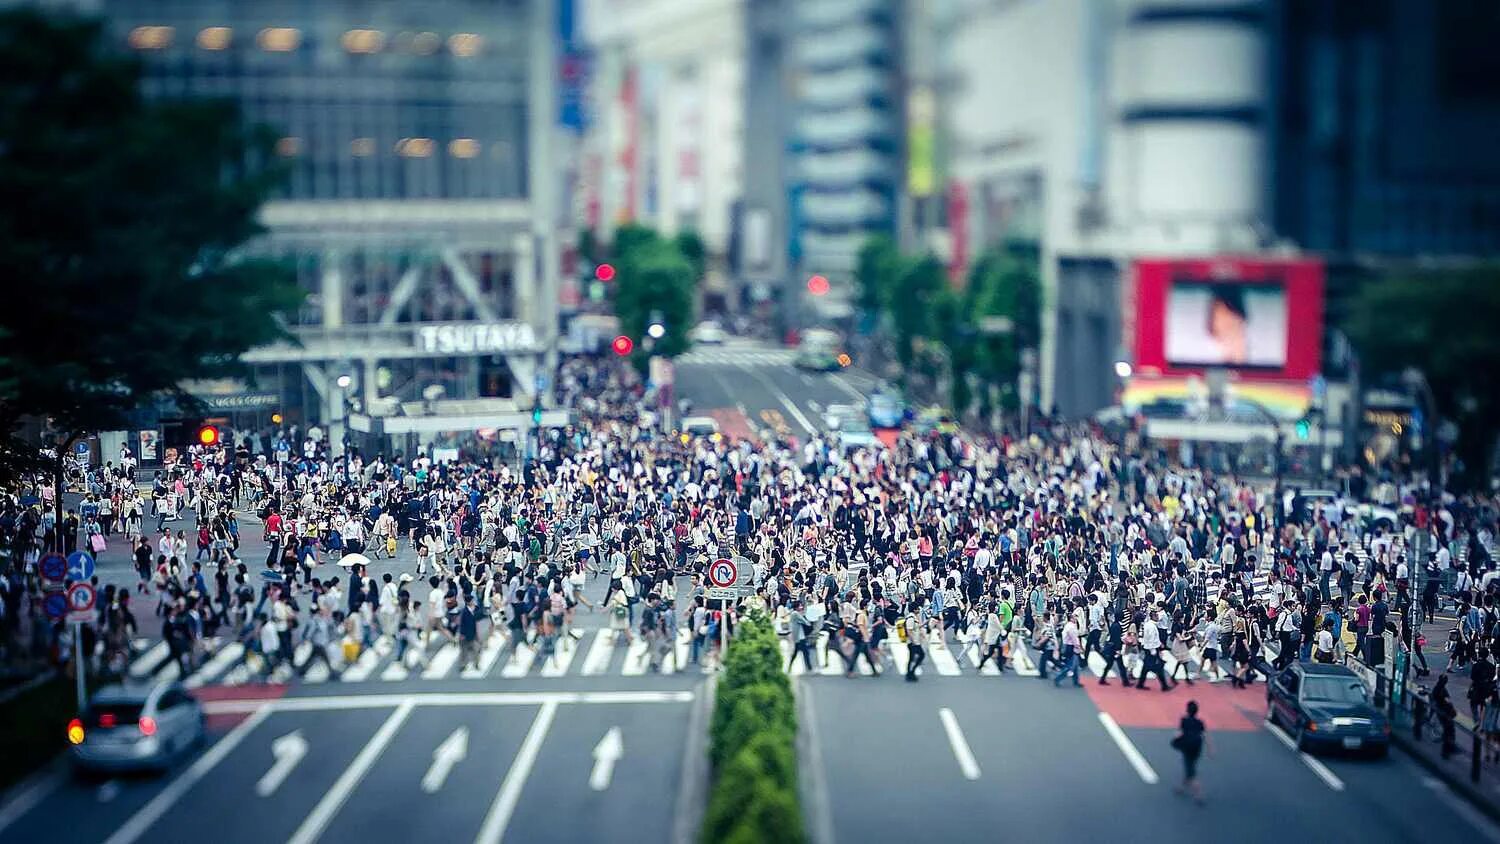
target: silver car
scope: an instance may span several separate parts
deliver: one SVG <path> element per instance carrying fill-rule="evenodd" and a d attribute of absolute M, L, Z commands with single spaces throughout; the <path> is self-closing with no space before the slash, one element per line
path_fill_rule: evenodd
<path fill-rule="evenodd" d="M 107 686 L 96 692 L 83 713 L 67 724 L 67 739 L 75 768 L 84 771 L 129 771 L 160 770 L 170 767 L 174 760 L 201 744 L 206 736 L 204 714 L 200 704 L 178 681 Z"/>

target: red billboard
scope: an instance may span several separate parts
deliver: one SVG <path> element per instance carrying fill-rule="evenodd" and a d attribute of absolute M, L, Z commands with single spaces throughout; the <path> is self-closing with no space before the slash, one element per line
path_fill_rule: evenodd
<path fill-rule="evenodd" d="M 1140 259 L 1135 262 L 1133 338 L 1136 373 L 1147 376 L 1187 376 L 1213 369 L 1231 369 L 1241 380 L 1284 380 L 1305 382 L 1321 371 L 1325 270 L 1320 260 L 1224 257 L 1198 259 Z"/>

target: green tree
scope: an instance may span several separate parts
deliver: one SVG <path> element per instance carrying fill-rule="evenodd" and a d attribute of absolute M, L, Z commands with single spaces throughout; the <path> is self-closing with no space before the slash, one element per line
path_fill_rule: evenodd
<path fill-rule="evenodd" d="M 1493 458 L 1500 415 L 1500 338 L 1495 331 L 1500 322 L 1500 264 L 1485 264 L 1461 268 L 1413 268 L 1394 271 L 1362 287 L 1355 295 L 1345 329 L 1360 355 L 1361 365 L 1366 376 L 1398 378 L 1409 366 L 1419 370 L 1430 385 L 1439 415 L 1456 422 L 1460 433 L 1455 452 L 1464 464 L 1459 481 L 1474 487 L 1485 487 Z M 1431 436 L 1439 424 L 1435 418 L 1427 423 L 1427 436 Z"/>
<path fill-rule="evenodd" d="M 678 233 L 673 240 L 674 244 L 679 252 L 689 263 L 692 268 L 692 274 L 695 284 L 703 278 L 706 270 L 706 250 L 703 240 L 696 231 L 685 230 Z"/>
<path fill-rule="evenodd" d="M 0 264 L 16 297 L 0 316 L 0 425 L 8 453 L 26 452 L 17 435 L 24 417 L 45 418 L 57 432 L 63 449 L 88 432 L 124 428 L 132 411 L 163 395 L 196 407 L 180 385 L 185 381 L 241 374 L 239 355 L 284 335 L 276 314 L 298 307 L 302 294 L 280 266 L 236 258 L 239 248 L 258 233 L 256 210 L 283 174 L 273 165 L 269 133 L 247 129 L 233 105 L 211 102 L 146 102 L 139 93 L 140 67 L 106 47 L 98 22 L 23 10 L 0 13 L 0 243 Z"/>
<path fill-rule="evenodd" d="M 900 260 L 900 256 L 895 243 L 888 235 L 873 235 L 865 241 L 858 252 L 855 275 L 859 287 L 858 300 L 860 307 L 869 312 L 881 311 L 888 300 L 888 293 L 894 283 Z"/>
<path fill-rule="evenodd" d="M 892 319 L 897 341 L 897 355 L 903 367 L 910 368 L 914 360 L 915 348 L 913 341 L 918 337 L 933 338 L 933 325 L 930 309 L 938 293 L 946 287 L 946 275 L 942 264 L 931 254 L 920 256 L 904 256 L 900 258 L 894 281 L 887 292 L 883 306 Z"/>
<path fill-rule="evenodd" d="M 637 353 L 641 362 L 646 359 L 644 338 L 654 313 L 660 317 L 667 329 L 665 336 L 654 342 L 652 353 L 675 357 L 688 349 L 688 332 L 692 326 L 696 283 L 691 264 L 672 244 L 652 235 L 645 238 L 632 235 L 630 250 L 618 258 L 615 288 L 615 310 L 623 332 L 637 339 Z"/>
<path fill-rule="evenodd" d="M 980 375 L 982 382 L 1005 385 L 1014 384 L 1020 369 L 1020 350 L 1040 344 L 1042 295 L 1038 252 L 1032 244 L 1012 243 L 994 247 L 981 254 L 971 269 L 966 290 L 967 310 L 975 324 L 977 333 L 968 367 Z M 982 330 L 986 317 L 1001 317 L 1009 321 L 1009 331 L 987 332 Z"/>

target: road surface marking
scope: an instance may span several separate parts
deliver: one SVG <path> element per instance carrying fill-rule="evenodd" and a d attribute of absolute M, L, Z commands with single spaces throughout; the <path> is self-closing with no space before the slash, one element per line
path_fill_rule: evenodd
<path fill-rule="evenodd" d="M 1109 664 L 1098 650 L 1090 651 L 1087 661 L 1087 666 L 1090 671 L 1095 677 L 1102 678 Z"/>
<path fill-rule="evenodd" d="M 271 712 L 270 707 L 261 707 L 251 712 L 249 716 L 211 747 L 181 774 L 157 794 L 122 825 L 106 840 L 105 844 L 129 844 L 139 839 L 189 791 L 238 746 Z"/>
<path fill-rule="evenodd" d="M 558 704 L 554 701 L 548 701 L 541 706 L 484 820 L 476 839 L 476 844 L 498 844 L 503 839 L 505 831 L 546 735 L 555 716 Z"/>
<path fill-rule="evenodd" d="M 1319 760 L 1298 748 L 1296 742 L 1292 737 L 1275 725 L 1267 721 L 1262 724 L 1269 732 L 1300 757 L 1304 764 L 1326 784 L 1330 789 L 1340 792 L 1344 790 L 1344 782 Z"/>
<path fill-rule="evenodd" d="M 290 774 L 307 754 L 308 744 L 298 729 L 272 741 L 271 746 L 275 762 L 257 782 L 256 791 L 259 796 L 268 797 L 275 793 Z"/>
<path fill-rule="evenodd" d="M 945 642 L 940 641 L 934 644 L 929 644 L 926 650 L 928 660 L 934 667 L 939 675 L 946 676 L 957 676 L 962 674 L 962 670 Z"/>
<path fill-rule="evenodd" d="M 470 666 L 463 669 L 460 676 L 466 679 L 475 679 L 487 676 L 507 643 L 507 637 L 503 634 L 492 630 L 480 654 L 477 666 Z"/>
<path fill-rule="evenodd" d="M 521 641 L 516 647 L 511 658 L 502 669 L 501 673 L 502 677 L 513 678 L 525 677 L 529 672 L 531 667 L 535 660 L 537 651 L 531 646 Z"/>
<path fill-rule="evenodd" d="M 132 661 L 128 674 L 133 677 L 145 677 L 148 669 L 156 665 L 166 658 L 169 648 L 168 644 L 164 640 L 158 642 L 148 650 Z"/>
<path fill-rule="evenodd" d="M 551 656 L 545 660 L 540 673 L 544 677 L 557 677 L 564 676 L 576 656 L 578 649 L 577 643 L 570 637 L 564 637 L 560 636 Z"/>
<path fill-rule="evenodd" d="M 973 754 L 951 709 L 944 707 L 939 710 L 939 715 L 956 759 L 965 778 L 971 780 L 977 780 L 981 774 L 979 766 Z"/>
<path fill-rule="evenodd" d="M 372 738 L 361 750 L 354 760 L 313 809 L 289 839 L 288 844 L 312 844 L 319 839 L 331 821 L 378 758 L 415 707 L 412 702 L 408 701 L 398 705 Z"/>
<path fill-rule="evenodd" d="M 963 653 L 971 666 L 978 666 L 982 658 L 981 647 L 977 644 L 968 644 Z M 993 658 L 985 662 L 984 666 L 979 671 L 980 675 L 993 676 L 1001 674 L 998 658 Z"/>
<path fill-rule="evenodd" d="M 594 763 L 589 780 L 590 788 L 595 791 L 605 791 L 611 783 L 615 764 L 622 757 L 624 750 L 620 727 L 612 726 L 593 750 Z"/>
<path fill-rule="evenodd" d="M 614 648 L 614 633 L 612 629 L 604 628 L 597 632 L 594 643 L 581 669 L 581 674 L 587 676 L 602 674 L 608 667 Z"/>
<path fill-rule="evenodd" d="M 451 772 L 452 768 L 466 757 L 468 741 L 468 727 L 460 726 L 434 750 L 432 763 L 421 781 L 421 788 L 425 793 L 432 794 L 440 790 Z"/>
<path fill-rule="evenodd" d="M 375 646 L 364 649 L 355 663 L 347 668 L 341 676 L 341 680 L 348 682 L 357 682 L 364 681 L 370 675 L 380 662 L 383 655 Z"/>
<path fill-rule="evenodd" d="M 867 400 L 864 395 L 849 385 L 847 381 L 838 373 L 828 373 L 827 380 L 851 396 L 856 403 L 863 403 Z"/>
<path fill-rule="evenodd" d="M 0 832 L 22 817 L 67 780 L 66 768 L 60 765 L 53 765 L 22 783 L 14 792 L 14 797 L 0 807 Z"/>
<path fill-rule="evenodd" d="M 685 671 L 690 664 L 691 652 L 691 642 L 692 636 L 691 631 L 686 628 L 680 628 L 678 638 L 674 649 L 673 672 Z"/>
<path fill-rule="evenodd" d="M 752 369 L 741 364 L 740 368 L 764 385 L 771 393 L 787 410 L 796 421 L 806 430 L 809 435 L 815 435 L 819 429 L 805 416 L 788 395 L 775 386 L 773 382 L 758 371 Z"/>
<path fill-rule="evenodd" d="M 621 672 L 622 676 L 639 676 L 645 674 L 649 663 L 649 646 L 643 637 L 636 637 L 628 647 L 623 667 Z"/>
<path fill-rule="evenodd" d="M 1018 643 L 1012 649 L 1012 665 L 1018 676 L 1031 677 L 1040 676 L 1040 672 L 1031 659 L 1024 645 Z"/>
<path fill-rule="evenodd" d="M 1155 785 L 1159 780 L 1158 775 L 1110 715 L 1104 712 L 1099 712 L 1098 717 L 1104 728 L 1116 744 L 1140 777 L 1147 785 Z"/>
<path fill-rule="evenodd" d="M 447 642 L 433 655 L 428 665 L 421 675 L 425 679 L 445 679 L 459 659 L 462 650 L 456 643 Z"/>
<path fill-rule="evenodd" d="M 214 656 L 198 669 L 185 681 L 184 686 L 189 689 L 197 688 L 227 670 L 233 662 L 239 658 L 244 652 L 244 645 L 239 642 L 232 642 L 217 651 Z"/>
<path fill-rule="evenodd" d="M 408 702 L 420 706 L 475 706 L 536 705 L 544 703 L 617 704 L 679 703 L 694 700 L 694 693 L 690 691 L 604 691 L 600 692 L 516 692 L 434 693 L 367 695 L 324 695 L 308 697 L 206 701 L 202 704 L 205 713 L 213 715 L 265 712 L 315 711 L 392 708 Z"/>

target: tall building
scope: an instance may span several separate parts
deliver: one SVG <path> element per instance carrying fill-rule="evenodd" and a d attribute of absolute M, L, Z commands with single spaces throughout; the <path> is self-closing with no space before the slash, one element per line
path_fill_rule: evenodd
<path fill-rule="evenodd" d="M 234 411 L 234 423 L 253 428 L 275 411 L 305 426 L 325 425 L 337 451 L 346 422 L 384 447 L 379 435 L 411 434 L 423 441 L 437 432 L 496 426 L 497 413 L 518 407 L 529 410 L 537 393 L 546 391 L 538 366 L 557 347 L 556 187 L 554 171 L 556 0 L 349 0 L 317 4 L 293 0 L 95 0 L 119 44 L 144 60 L 144 93 L 158 98 L 211 97 L 238 101 L 247 120 L 271 127 L 290 175 L 285 191 L 262 209 L 267 233 L 251 250 L 290 261 L 308 294 L 304 309 L 289 318 L 298 344 L 253 350 L 254 386 L 206 386 L 210 406 Z"/>
<path fill-rule="evenodd" d="M 802 296 L 801 282 L 816 273 L 831 282 L 828 294 L 804 299 L 818 317 L 837 318 L 849 314 L 857 252 L 871 234 L 895 235 L 902 158 L 901 4 L 896 0 L 799 0 L 786 8 L 789 23 L 782 60 L 788 69 L 790 121 L 785 138 L 789 159 L 786 165 L 789 267 L 793 277 L 788 296 Z M 788 298 L 789 309 L 796 311 L 794 298 Z"/>
<path fill-rule="evenodd" d="M 949 0 L 936 20 L 943 51 L 941 114 L 950 191 L 963 196 L 962 213 L 947 220 L 951 238 L 975 254 L 987 245 L 1014 239 L 1037 242 L 1045 291 L 1039 400 L 1072 416 L 1092 412 L 1116 399 L 1115 362 L 1132 363 L 1145 327 L 1160 333 L 1170 302 L 1138 300 L 1143 262 L 1149 275 L 1165 266 L 1177 284 L 1251 283 L 1282 290 L 1283 317 L 1280 324 L 1316 320 L 1314 336 L 1289 342 L 1285 359 L 1243 368 L 1241 379 L 1261 383 L 1286 413 L 1300 413 L 1314 398 L 1323 356 L 1323 273 L 1327 274 L 1330 315 L 1360 280 L 1395 262 L 1425 259 L 1465 262 L 1500 252 L 1500 167 L 1490 152 L 1500 143 L 1500 109 L 1493 44 L 1500 35 L 1500 10 L 1484 2 L 1420 3 L 1307 3 L 1283 0 Z M 1205 367 L 1168 364 L 1161 380 L 1190 380 Z M 1276 280 L 1315 264 L 1318 281 Z"/>
<path fill-rule="evenodd" d="M 706 252 L 705 309 L 730 308 L 739 297 L 731 270 L 735 226 L 744 178 L 741 93 L 744 75 L 743 0 L 589 0 L 583 7 L 583 32 L 593 60 L 590 77 L 591 123 L 583 155 L 583 220 L 607 240 L 616 226 L 629 221 L 648 225 L 668 235 L 692 230 L 702 238 Z"/>

